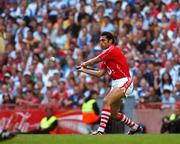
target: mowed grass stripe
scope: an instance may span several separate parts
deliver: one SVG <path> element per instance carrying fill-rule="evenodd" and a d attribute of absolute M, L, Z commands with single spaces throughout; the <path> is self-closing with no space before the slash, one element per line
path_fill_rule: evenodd
<path fill-rule="evenodd" d="M 180 134 L 146 134 L 134 135 L 116 134 L 101 135 L 97 136 L 87 135 L 37 135 L 27 134 L 25 135 L 19 135 L 14 138 L 10 140 L 5 140 L 7 141 L 0 142 L 0 144 L 180 144 Z"/>

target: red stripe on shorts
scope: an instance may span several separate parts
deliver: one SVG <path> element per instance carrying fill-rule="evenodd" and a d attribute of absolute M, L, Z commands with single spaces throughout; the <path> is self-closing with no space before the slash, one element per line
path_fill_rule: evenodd
<path fill-rule="evenodd" d="M 128 77 L 128 79 L 126 83 L 121 87 L 119 87 L 125 89 L 124 93 L 126 93 L 126 92 L 128 88 L 131 84 L 132 82 L 131 78 Z"/>

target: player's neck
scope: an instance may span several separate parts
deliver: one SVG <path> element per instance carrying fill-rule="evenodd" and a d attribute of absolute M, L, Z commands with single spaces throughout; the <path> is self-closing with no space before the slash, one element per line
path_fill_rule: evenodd
<path fill-rule="evenodd" d="M 114 46 L 114 44 L 112 44 L 108 46 L 107 49 L 109 49 L 109 48 Z"/>

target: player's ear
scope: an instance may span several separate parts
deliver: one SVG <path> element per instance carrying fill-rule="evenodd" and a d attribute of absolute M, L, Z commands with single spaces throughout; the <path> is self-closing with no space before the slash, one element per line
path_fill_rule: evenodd
<path fill-rule="evenodd" d="M 110 38 L 109 43 L 113 44 L 113 40 L 111 39 Z"/>

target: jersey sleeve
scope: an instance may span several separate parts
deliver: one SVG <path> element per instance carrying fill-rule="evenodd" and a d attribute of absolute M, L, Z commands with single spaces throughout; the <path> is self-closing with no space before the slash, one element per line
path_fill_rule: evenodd
<path fill-rule="evenodd" d="M 106 70 L 106 66 L 104 62 L 101 62 L 99 66 L 99 69 L 104 70 Z"/>

